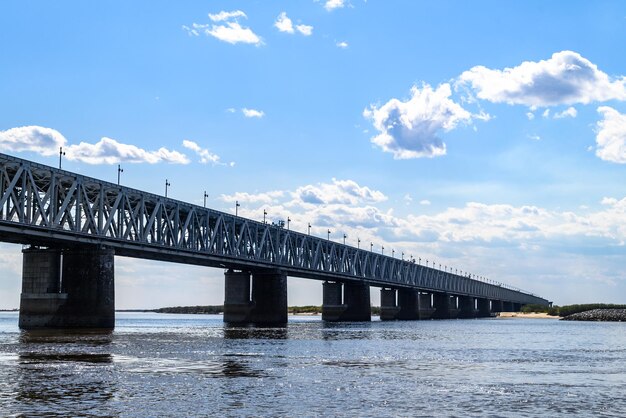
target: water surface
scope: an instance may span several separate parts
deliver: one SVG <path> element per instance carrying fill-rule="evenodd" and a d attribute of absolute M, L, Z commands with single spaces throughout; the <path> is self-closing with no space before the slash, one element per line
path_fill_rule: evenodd
<path fill-rule="evenodd" d="M 114 333 L 19 332 L 16 313 L 0 313 L 0 416 L 112 416 L 135 417 L 168 416 L 506 416 L 596 416 L 626 417 L 626 323 L 571 322 L 535 319 L 494 319 L 326 324 L 317 317 L 291 317 L 285 328 L 228 328 L 222 323 L 222 316 L 118 313 Z"/>

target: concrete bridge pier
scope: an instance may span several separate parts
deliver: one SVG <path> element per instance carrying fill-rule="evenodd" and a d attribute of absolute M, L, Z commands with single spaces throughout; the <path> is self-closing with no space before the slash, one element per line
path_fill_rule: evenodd
<path fill-rule="evenodd" d="M 371 321 L 371 313 L 370 292 L 369 285 L 361 283 L 357 283 L 325 282 L 323 286 L 323 295 L 322 320 L 335 322 L 344 321 Z"/>
<path fill-rule="evenodd" d="M 477 298 L 477 309 L 478 307 L 477 317 L 490 317 L 491 315 L 491 311 L 489 301 L 488 299 L 481 298 Z"/>
<path fill-rule="evenodd" d="M 503 304 L 503 308 L 502 312 L 514 312 L 513 304 L 512 302 L 504 301 Z"/>
<path fill-rule="evenodd" d="M 253 272 L 252 281 L 252 304 L 253 306 L 251 320 L 254 324 L 267 325 L 282 325 L 288 323 L 287 286 L 287 275 L 279 271 L 273 272 Z"/>
<path fill-rule="evenodd" d="M 477 311 L 475 307 L 476 302 L 476 298 L 468 296 L 458 296 L 459 303 L 459 307 L 458 318 L 475 318 L 477 315 Z"/>
<path fill-rule="evenodd" d="M 115 321 L 114 290 L 114 250 L 106 248 L 93 246 L 83 246 L 65 250 L 31 248 L 23 250 L 23 281 L 20 308 L 19 325 L 21 329 L 76 328 L 113 329 Z"/>
<path fill-rule="evenodd" d="M 423 320 L 427 319 L 431 319 L 432 316 L 435 310 L 432 301 L 432 295 L 429 293 L 419 293 L 418 302 L 419 300 L 419 319 Z"/>
<path fill-rule="evenodd" d="M 457 318 L 459 311 L 457 308 L 457 300 L 456 296 L 451 295 L 447 293 L 442 293 L 434 292 L 434 311 L 432 315 L 432 319 L 453 319 Z"/>
<path fill-rule="evenodd" d="M 340 321 L 341 317 L 347 306 L 342 303 L 343 297 L 343 284 L 340 282 L 331 282 L 327 281 L 323 283 L 322 320 L 334 322 Z"/>
<path fill-rule="evenodd" d="M 491 305 L 492 303 L 492 306 L 491 311 L 495 313 L 504 312 L 503 301 L 499 300 L 492 300 Z"/>
<path fill-rule="evenodd" d="M 397 314 L 397 319 L 404 320 L 416 320 L 420 319 L 420 306 L 419 293 L 417 290 L 409 289 L 398 289 L 398 300 L 399 310 Z"/>
<path fill-rule="evenodd" d="M 250 322 L 251 314 L 253 305 L 252 305 L 250 293 L 251 285 L 250 273 L 246 271 L 234 271 L 230 269 L 225 272 L 225 289 L 224 312 L 223 322 L 234 324 L 246 324 Z"/>
<path fill-rule="evenodd" d="M 380 320 L 392 320 L 399 319 L 398 315 L 401 309 L 398 305 L 396 299 L 397 292 L 396 289 L 390 288 L 383 288 L 379 291 L 381 292 L 381 301 Z"/>

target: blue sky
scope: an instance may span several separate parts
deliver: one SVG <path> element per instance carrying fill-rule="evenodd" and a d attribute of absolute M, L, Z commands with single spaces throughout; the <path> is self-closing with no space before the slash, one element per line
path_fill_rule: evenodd
<path fill-rule="evenodd" d="M 259 220 L 266 209 L 273 220 L 292 218 L 292 228 L 305 231 L 308 221 L 320 237 L 330 227 L 336 240 L 374 242 L 374 250 L 403 252 L 526 289 L 561 304 L 591 302 L 625 302 L 626 220 L 626 58 L 622 52 L 626 39 L 626 4 L 617 1 L 519 2 L 445 2 L 352 0 L 143 2 L 7 1 L 0 3 L 0 151 L 56 166 L 59 146 L 66 148 L 64 168 L 115 182 L 118 162 L 123 166 L 122 182 L 128 186 L 163 194 L 165 178 L 171 182 L 170 197 L 201 204 L 204 189 L 208 191 L 210 207 L 233 212 L 235 199 L 242 203 L 241 214 Z M 221 270 L 117 258 L 116 265 L 117 308 L 222 303 L 224 294 Z M 0 244 L 0 261 L 9 268 L 0 282 L 0 307 L 11 308 L 19 304 L 21 258 L 19 246 Z M 321 283 L 290 278 L 290 304 L 321 304 Z"/>

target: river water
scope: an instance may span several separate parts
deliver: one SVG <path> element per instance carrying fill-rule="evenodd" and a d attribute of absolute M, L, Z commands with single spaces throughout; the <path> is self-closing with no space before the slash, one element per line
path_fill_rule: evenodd
<path fill-rule="evenodd" d="M 592 323 L 559 321 L 548 319 L 491 319 L 325 324 L 317 317 L 291 317 L 286 328 L 227 328 L 218 315 L 181 315 L 118 313 L 114 333 L 28 333 L 17 330 L 17 313 L 0 313 L 0 416 L 112 416 L 135 417 L 177 416 L 431 416 L 480 417 L 561 416 L 626 417 L 626 323 Z"/>

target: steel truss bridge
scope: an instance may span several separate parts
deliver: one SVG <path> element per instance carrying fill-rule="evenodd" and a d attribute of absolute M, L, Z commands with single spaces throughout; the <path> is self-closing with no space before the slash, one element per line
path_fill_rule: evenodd
<path fill-rule="evenodd" d="M 110 247 L 119 255 L 242 270 L 278 269 L 290 276 L 333 281 L 360 282 L 383 287 L 406 288 L 507 301 L 515 303 L 549 305 L 547 300 L 521 290 L 478 280 L 465 276 L 361 249 L 264 223 L 96 179 L 0 153 L 0 241 L 43 246 L 70 246 L 92 244 Z"/>

